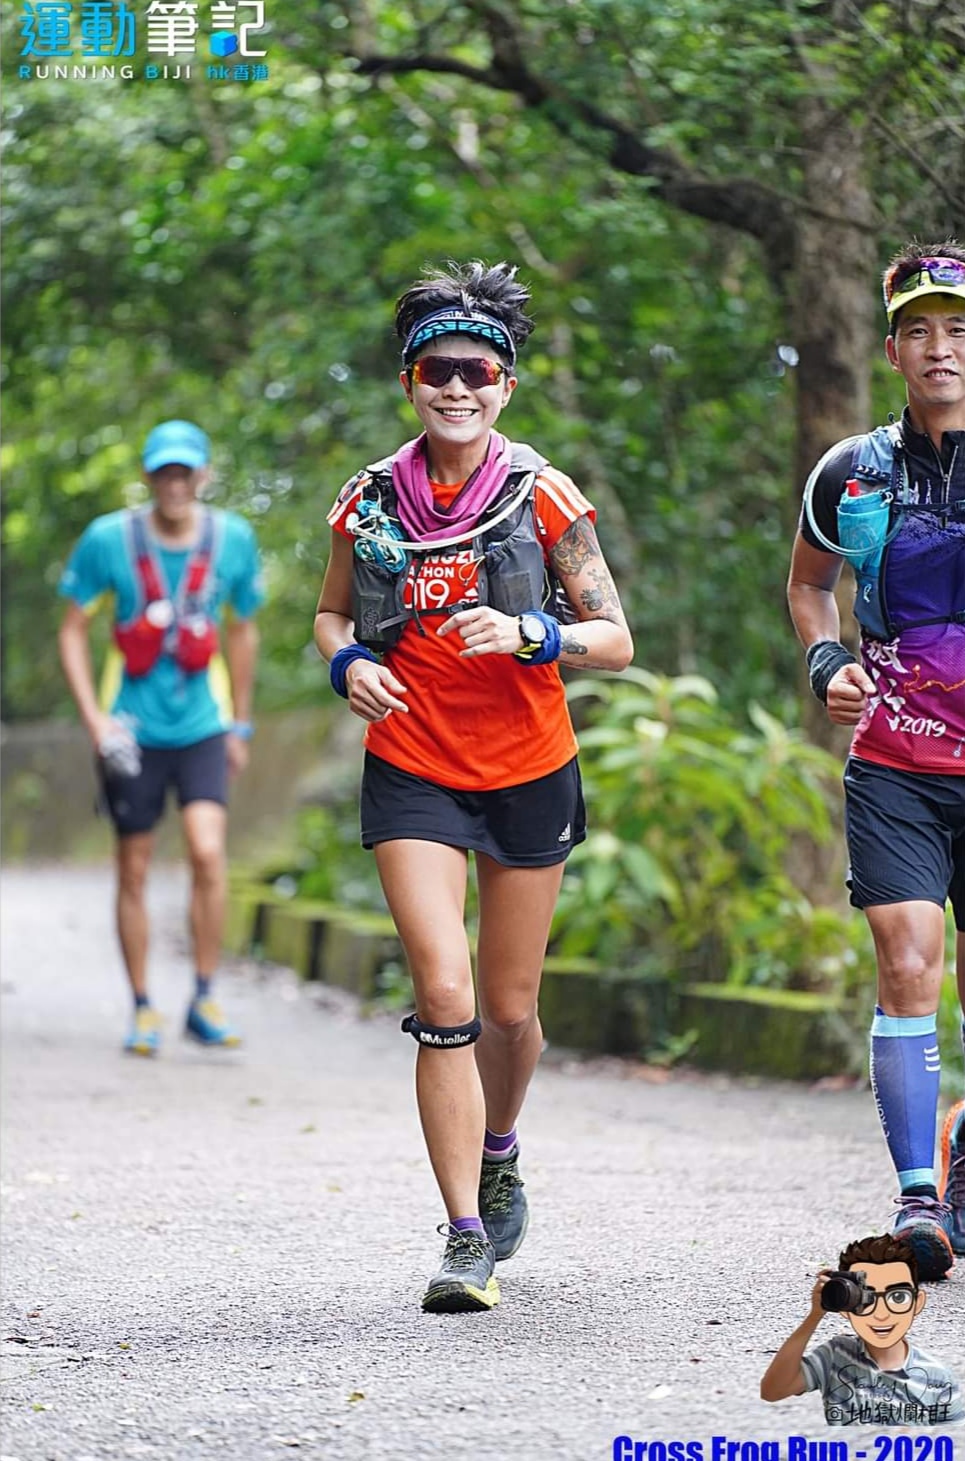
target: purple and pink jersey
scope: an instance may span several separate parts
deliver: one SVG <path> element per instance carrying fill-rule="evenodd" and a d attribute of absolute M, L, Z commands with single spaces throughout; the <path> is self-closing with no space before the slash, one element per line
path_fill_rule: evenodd
<path fill-rule="evenodd" d="M 905 417 L 903 423 L 911 501 L 929 510 L 905 512 L 900 530 L 886 549 L 882 565 L 885 598 L 890 620 L 899 626 L 898 635 L 887 643 L 862 635 L 862 663 L 877 687 L 855 732 L 851 750 L 859 758 L 904 771 L 965 776 L 965 432 L 945 433 L 941 461 L 930 441 L 912 430 Z M 836 509 L 851 469 L 851 442 L 844 442 L 827 460 L 816 483 L 813 506 L 820 529 L 834 542 L 837 537 Z M 801 532 L 813 546 L 821 547 L 805 520 Z M 921 620 L 945 618 L 945 622 L 922 624 Z"/>

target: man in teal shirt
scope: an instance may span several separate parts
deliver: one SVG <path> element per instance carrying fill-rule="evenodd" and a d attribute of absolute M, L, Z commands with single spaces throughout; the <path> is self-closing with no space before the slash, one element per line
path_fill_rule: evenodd
<path fill-rule="evenodd" d="M 251 527 L 239 516 L 202 505 L 197 495 L 209 477 L 210 446 L 206 434 L 191 422 L 171 419 L 154 428 L 144 445 L 143 466 L 152 506 L 99 516 L 83 532 L 62 575 L 58 591 L 68 601 L 59 636 L 60 657 L 68 684 L 97 756 L 105 800 L 117 837 L 117 928 L 136 1009 L 125 1049 L 148 1056 L 159 1050 L 159 1020 L 149 1001 L 147 982 L 148 924 L 144 894 L 156 828 L 170 787 L 177 792 L 192 875 L 190 914 L 196 985 L 187 1013 L 185 1032 L 207 1045 L 229 1047 L 240 1042 L 210 993 L 220 958 L 226 900 L 226 826 L 229 777 L 246 768 L 252 731 L 251 703 L 258 639 L 253 616 L 263 600 L 257 544 Z M 112 601 L 115 645 L 99 701 L 94 681 L 88 634 L 89 619 L 106 600 Z"/>

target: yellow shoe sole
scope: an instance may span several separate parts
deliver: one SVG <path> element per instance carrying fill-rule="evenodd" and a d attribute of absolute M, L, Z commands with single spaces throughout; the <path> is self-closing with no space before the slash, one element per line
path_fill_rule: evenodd
<path fill-rule="evenodd" d="M 423 1311 L 429 1313 L 453 1313 L 489 1311 L 500 1301 L 500 1292 L 496 1278 L 490 1278 L 484 1291 L 470 1284 L 455 1281 L 431 1288 L 424 1296 L 422 1302 Z"/>

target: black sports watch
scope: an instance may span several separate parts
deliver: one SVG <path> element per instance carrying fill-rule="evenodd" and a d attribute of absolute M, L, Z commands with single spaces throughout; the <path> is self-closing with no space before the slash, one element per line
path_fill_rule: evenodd
<path fill-rule="evenodd" d="M 519 616 L 518 625 L 523 648 L 518 653 L 537 650 L 544 644 L 548 632 L 546 624 L 538 614 L 532 613 L 524 613 Z"/>

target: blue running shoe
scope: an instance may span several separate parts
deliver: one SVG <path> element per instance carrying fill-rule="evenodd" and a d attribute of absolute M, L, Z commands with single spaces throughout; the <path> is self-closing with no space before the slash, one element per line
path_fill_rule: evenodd
<path fill-rule="evenodd" d="M 950 1234 L 951 1209 L 943 1202 L 925 1195 L 902 1194 L 897 1200 L 899 1209 L 893 1228 L 893 1233 L 911 1246 L 916 1256 L 920 1280 L 924 1282 L 940 1280 L 946 1276 L 955 1263 Z"/>
<path fill-rule="evenodd" d="M 229 1026 L 219 1005 L 213 999 L 194 999 L 188 1007 L 185 1026 L 185 1035 L 207 1046 L 226 1048 L 237 1048 L 241 1043 L 241 1036 Z"/>
<path fill-rule="evenodd" d="M 951 1216 L 948 1225 L 953 1249 L 956 1254 L 965 1255 L 965 1098 L 951 1107 L 944 1121 L 941 1140 L 942 1167 L 938 1190 L 940 1199 L 949 1207 Z"/>
<path fill-rule="evenodd" d="M 479 1212 L 488 1237 L 494 1246 L 496 1260 L 504 1260 L 514 1255 L 524 1239 L 529 1223 L 528 1204 L 518 1172 L 519 1148 L 517 1144 L 505 1158 L 494 1160 L 483 1155 L 478 1196 Z"/>
<path fill-rule="evenodd" d="M 132 1025 L 123 1046 L 125 1052 L 145 1057 L 152 1057 L 158 1054 L 160 1047 L 160 1033 L 161 1019 L 150 1006 L 143 1005 L 136 1008 Z"/>

